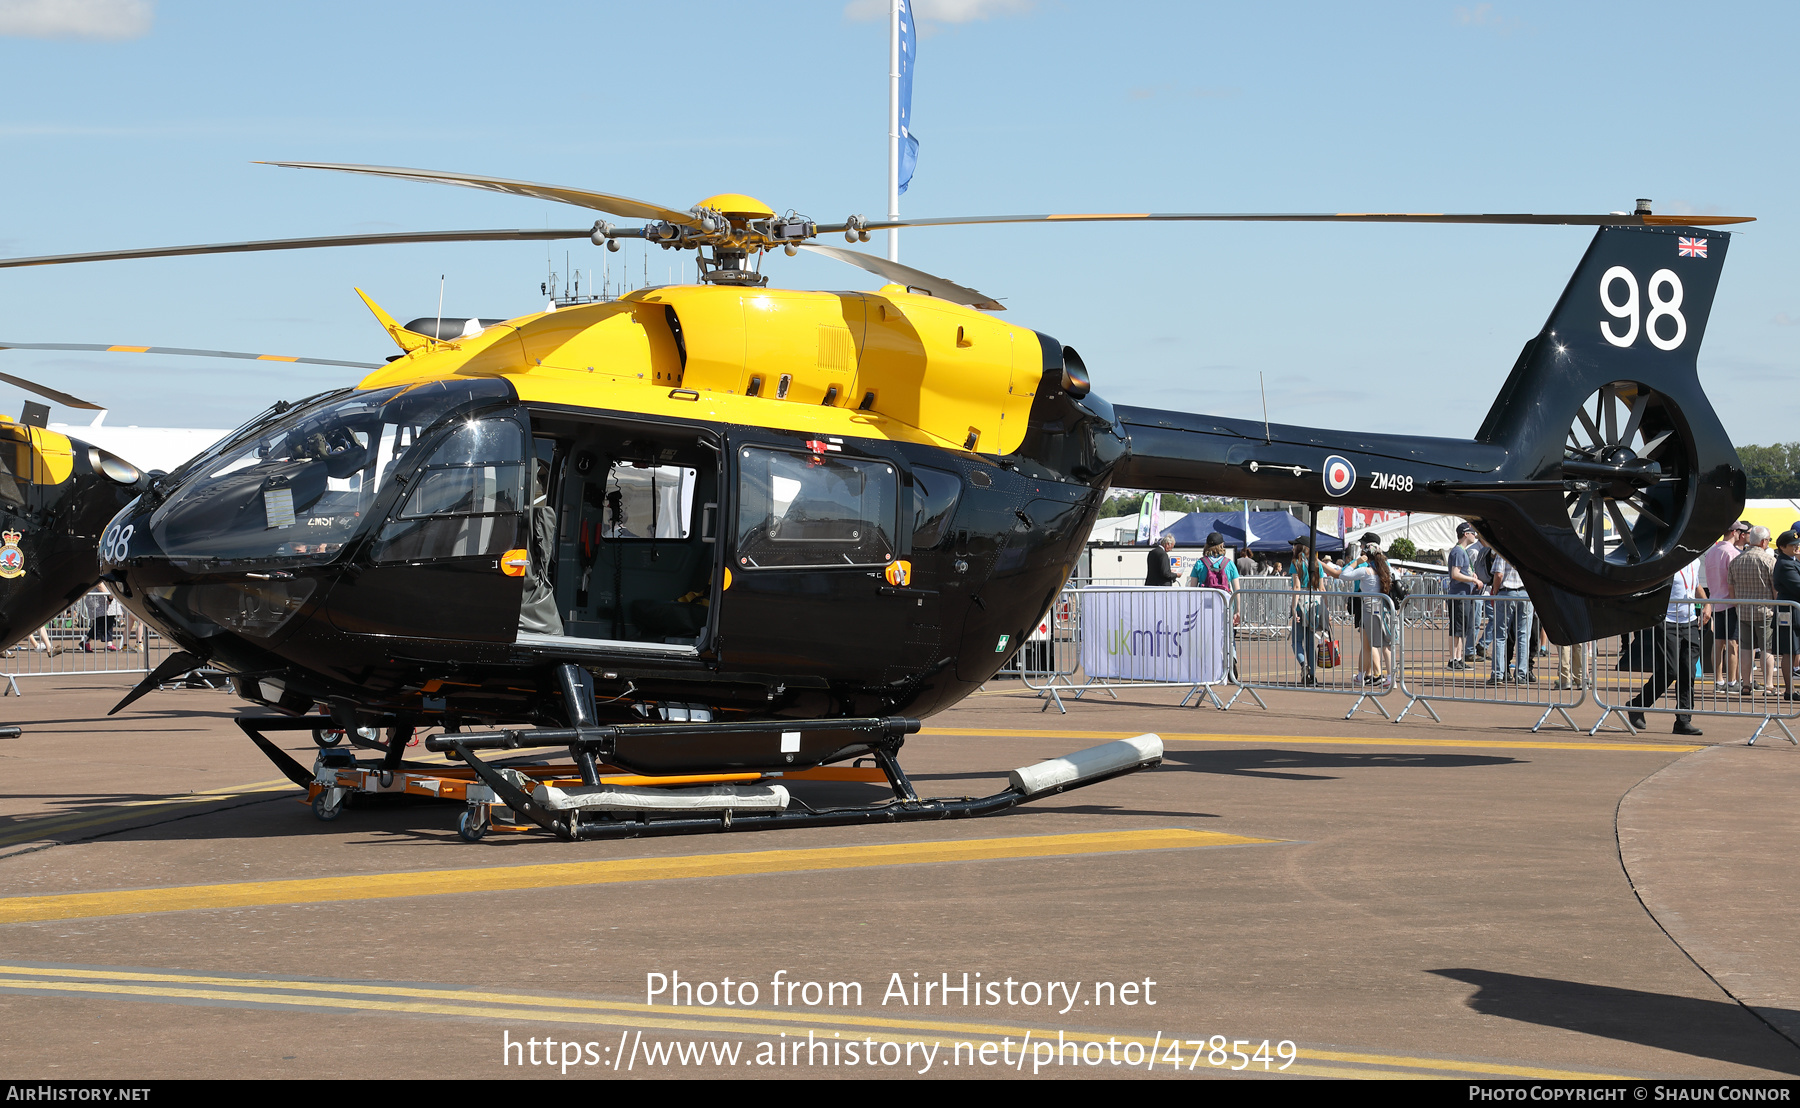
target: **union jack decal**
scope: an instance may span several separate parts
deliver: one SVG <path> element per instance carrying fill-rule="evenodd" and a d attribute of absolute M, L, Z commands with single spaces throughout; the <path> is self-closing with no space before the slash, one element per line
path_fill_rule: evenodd
<path fill-rule="evenodd" d="M 1678 257 L 1697 257 L 1703 259 L 1707 257 L 1707 238 L 1678 237 Z"/>

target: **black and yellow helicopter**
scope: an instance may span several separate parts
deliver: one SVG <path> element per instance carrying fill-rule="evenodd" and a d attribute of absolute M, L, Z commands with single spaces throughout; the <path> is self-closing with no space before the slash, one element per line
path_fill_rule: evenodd
<path fill-rule="evenodd" d="M 97 552 L 102 533 L 116 514 L 147 488 L 146 474 L 128 461 L 100 447 L 47 428 L 48 407 L 29 401 L 18 421 L 0 415 L 0 649 L 10 649 L 90 590 L 100 576 Z M 47 386 L 8 374 L 0 374 L 0 380 L 67 406 L 97 410 L 99 406 Z M 0 727 L 0 738 L 17 736 L 18 727 Z"/>
<path fill-rule="evenodd" d="M 1553 640 L 1572 643 L 1645 625 L 1666 602 L 1669 579 L 1740 513 L 1745 481 L 1734 450 L 1698 383 L 1695 362 L 1726 250 L 1726 235 L 1649 209 L 1595 216 L 1344 213 L 1325 215 L 1092 214 L 818 222 L 730 193 L 683 210 L 585 190 L 434 171 L 308 163 L 276 163 L 473 187 L 573 204 L 642 223 L 567 230 L 428 232 L 237 243 L 4 260 L 1 266 L 390 242 L 584 238 L 613 249 L 627 237 L 698 254 L 698 281 L 507 320 L 397 320 L 368 302 L 401 353 L 356 386 L 276 406 L 148 489 L 113 520 L 99 546 L 107 586 L 183 650 L 141 687 L 200 662 L 231 672 L 238 694 L 284 713 L 243 726 L 329 818 L 342 798 L 329 750 L 310 772 L 265 737 L 276 730 L 391 728 L 377 772 L 399 774 L 412 728 L 443 727 L 428 744 L 468 763 L 467 838 L 485 832 L 489 801 L 569 838 L 977 815 L 1157 762 L 1159 744 L 1100 749 L 1016 772 L 1007 792 L 975 800 L 920 800 L 894 757 L 919 719 L 963 699 L 1004 665 L 1065 582 L 1109 486 L 1461 514 L 1519 566 Z M 1598 230 L 1545 327 L 1526 344 L 1477 435 L 1465 440 L 1340 432 L 1108 404 L 1073 347 L 995 318 L 991 297 L 907 266 L 813 241 L 901 227 L 1104 220 L 1575 224 Z M 895 795 L 882 803 L 796 810 L 771 775 L 805 776 L 871 758 Z M 817 250 L 892 281 L 875 293 L 770 289 L 761 260 Z M 565 774 L 507 769 L 482 756 L 561 746 L 574 756 Z"/>

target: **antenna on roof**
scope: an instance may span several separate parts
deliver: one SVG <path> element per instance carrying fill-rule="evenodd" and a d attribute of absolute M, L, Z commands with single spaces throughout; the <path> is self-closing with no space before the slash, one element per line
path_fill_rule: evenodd
<path fill-rule="evenodd" d="M 1268 418 L 1266 394 L 1266 386 L 1263 371 L 1259 371 L 1259 387 L 1261 391 L 1265 426 L 1265 443 L 1272 442 Z"/>

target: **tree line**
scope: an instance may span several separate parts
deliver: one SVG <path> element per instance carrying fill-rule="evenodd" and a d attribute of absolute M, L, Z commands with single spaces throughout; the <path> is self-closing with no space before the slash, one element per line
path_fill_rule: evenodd
<path fill-rule="evenodd" d="M 1162 512 L 1200 512 L 1223 513 L 1242 512 L 1243 501 L 1227 501 L 1216 498 L 1164 493 L 1160 501 Z M 1138 514 L 1146 493 L 1138 492 L 1111 495 L 1102 506 L 1099 518 L 1103 519 Z"/>
<path fill-rule="evenodd" d="M 1746 496 L 1750 499 L 1775 499 L 1800 497 L 1800 441 L 1763 446 L 1757 445 L 1739 446 L 1737 450 L 1747 478 Z"/>

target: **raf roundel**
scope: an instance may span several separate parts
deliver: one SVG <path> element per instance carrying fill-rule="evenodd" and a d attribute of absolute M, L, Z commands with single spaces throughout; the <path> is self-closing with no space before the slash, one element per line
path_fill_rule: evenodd
<path fill-rule="evenodd" d="M 1353 465 L 1347 459 L 1333 454 L 1327 458 L 1323 467 L 1323 479 L 1326 492 L 1335 497 L 1341 497 L 1350 492 L 1356 484 L 1356 472 Z"/>

